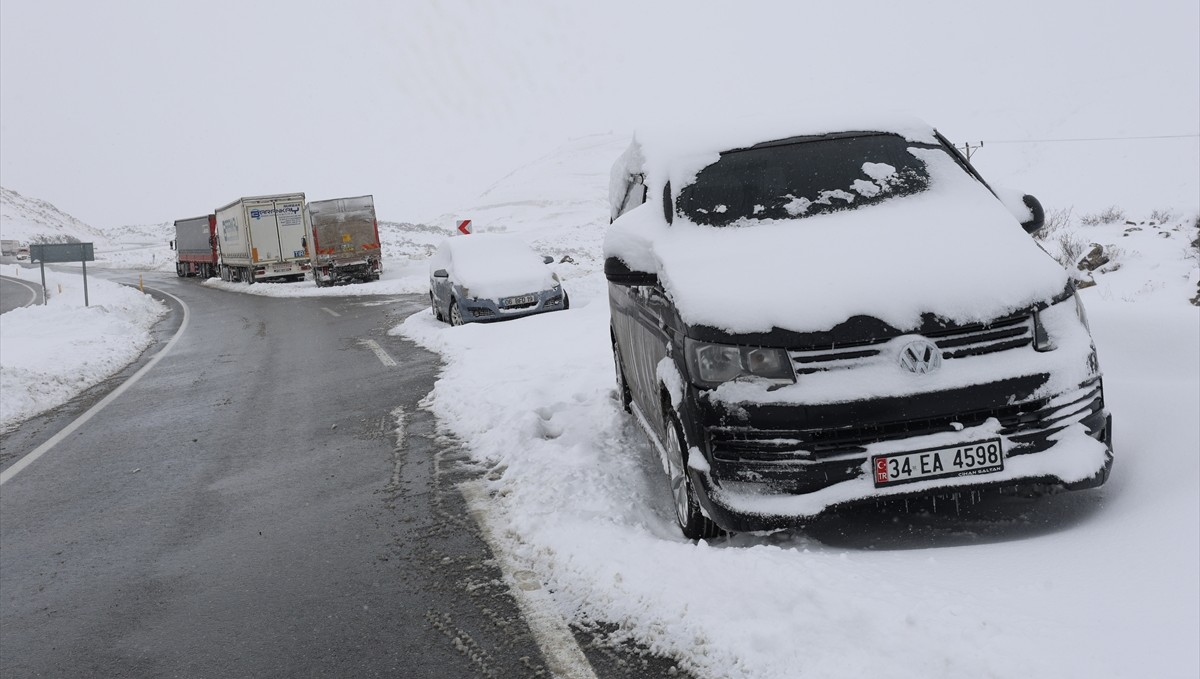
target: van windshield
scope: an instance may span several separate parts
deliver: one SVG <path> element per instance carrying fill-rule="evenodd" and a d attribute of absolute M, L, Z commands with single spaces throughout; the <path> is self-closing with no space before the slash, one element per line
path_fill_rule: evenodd
<path fill-rule="evenodd" d="M 867 134 L 799 139 L 770 142 L 745 149 L 723 153 L 718 161 L 701 170 L 693 183 L 683 188 L 677 200 L 677 211 L 695 223 L 714 226 L 734 225 L 745 220 L 791 220 L 834 211 L 854 209 L 922 191 L 928 187 L 929 177 L 924 163 L 910 152 L 909 148 L 940 148 L 932 145 L 913 143 L 893 134 Z"/>

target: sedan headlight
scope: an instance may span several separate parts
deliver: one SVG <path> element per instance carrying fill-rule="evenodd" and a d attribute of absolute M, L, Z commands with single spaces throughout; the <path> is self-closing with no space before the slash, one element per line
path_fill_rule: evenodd
<path fill-rule="evenodd" d="M 749 347 L 707 343 L 686 339 L 685 344 L 686 357 L 692 381 L 700 387 L 715 387 L 722 383 L 742 378 L 759 378 L 789 383 L 795 383 L 795 377 L 788 354 L 785 350 L 777 348 Z"/>

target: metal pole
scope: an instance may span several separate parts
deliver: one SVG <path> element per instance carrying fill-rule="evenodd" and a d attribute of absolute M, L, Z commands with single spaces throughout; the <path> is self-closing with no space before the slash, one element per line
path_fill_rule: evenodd
<path fill-rule="evenodd" d="M 44 260 L 40 260 L 41 278 L 41 283 L 43 291 L 43 305 L 48 305 L 48 290 L 46 286 L 45 273 L 45 264 Z"/>
<path fill-rule="evenodd" d="M 86 269 L 86 259 L 81 259 L 83 279 L 85 303 L 85 307 L 89 306 Z"/>

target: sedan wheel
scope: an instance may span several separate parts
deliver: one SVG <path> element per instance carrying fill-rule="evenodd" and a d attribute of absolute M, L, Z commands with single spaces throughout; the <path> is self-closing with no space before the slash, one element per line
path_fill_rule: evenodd
<path fill-rule="evenodd" d="M 464 324 L 464 321 L 458 305 L 456 301 L 452 300 L 450 307 L 450 324 L 453 326 L 460 326 Z"/>
<path fill-rule="evenodd" d="M 430 298 L 430 302 L 433 313 L 436 320 L 444 322 L 444 318 L 438 307 L 432 291 L 431 291 L 429 296 Z"/>

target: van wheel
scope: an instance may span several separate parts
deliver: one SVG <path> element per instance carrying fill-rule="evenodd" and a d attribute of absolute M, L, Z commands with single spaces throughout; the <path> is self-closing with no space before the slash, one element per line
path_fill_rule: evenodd
<path fill-rule="evenodd" d="M 665 444 L 668 457 L 670 483 L 677 522 L 686 538 L 693 540 L 705 539 L 715 537 L 722 533 L 721 529 L 702 513 L 691 481 L 686 471 L 686 460 L 683 431 L 676 415 L 669 411 L 666 415 L 666 439 Z"/>
<path fill-rule="evenodd" d="M 452 298 L 450 302 L 450 309 L 449 313 L 450 323 L 451 326 L 460 326 L 464 324 L 464 321 L 457 301 Z"/>
<path fill-rule="evenodd" d="M 615 367 L 617 392 L 621 405 L 625 412 L 632 413 L 631 405 L 632 397 L 624 373 L 623 364 L 617 344 L 614 339 L 612 346 L 613 356 Z"/>

